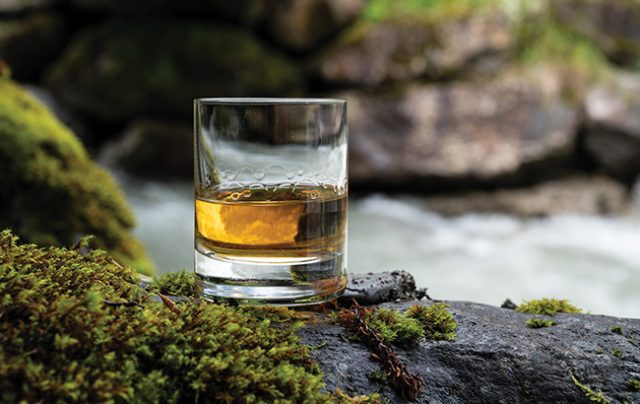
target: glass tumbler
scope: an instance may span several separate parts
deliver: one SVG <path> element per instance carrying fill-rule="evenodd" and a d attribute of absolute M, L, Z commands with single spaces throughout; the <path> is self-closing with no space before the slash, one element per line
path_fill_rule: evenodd
<path fill-rule="evenodd" d="M 341 294 L 346 284 L 347 202 L 347 140 L 346 101 L 334 99 L 208 98 L 201 98 L 194 102 L 195 171 L 195 270 L 200 279 L 204 297 L 216 301 L 232 300 L 242 303 L 293 305 L 314 304 L 334 298 Z"/>

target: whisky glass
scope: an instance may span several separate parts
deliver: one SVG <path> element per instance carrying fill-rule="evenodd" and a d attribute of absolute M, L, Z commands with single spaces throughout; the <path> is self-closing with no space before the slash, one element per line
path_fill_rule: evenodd
<path fill-rule="evenodd" d="M 195 173 L 195 271 L 200 280 L 204 297 L 214 301 L 232 301 L 251 304 L 300 305 L 320 303 L 339 296 L 346 286 L 347 188 L 347 140 L 346 101 L 337 99 L 222 98 L 201 98 L 194 101 Z"/>

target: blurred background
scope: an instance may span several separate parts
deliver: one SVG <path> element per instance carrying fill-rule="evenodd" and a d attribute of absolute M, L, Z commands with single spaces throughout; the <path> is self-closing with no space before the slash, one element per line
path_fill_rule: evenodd
<path fill-rule="evenodd" d="M 475 301 L 498 305 L 507 297 L 517 301 L 544 296 L 566 298 L 592 312 L 640 318 L 640 201 L 635 190 L 640 167 L 640 0 L 285 0 L 0 0 L 0 183 L 0 227 L 10 227 L 26 241 L 48 244 L 69 244 L 85 233 L 97 234 L 97 242 L 143 271 L 160 273 L 193 267 L 192 98 L 207 96 L 328 96 L 348 99 L 350 135 L 350 181 L 349 270 L 356 273 L 402 269 L 411 272 L 433 298 Z M 82 180 L 91 158 L 112 173 L 119 185 L 100 175 Z M 38 109 L 26 92 L 38 99 L 49 111 Z M 72 132 L 51 121 L 50 112 Z M 136 222 L 120 196 L 123 190 Z"/>

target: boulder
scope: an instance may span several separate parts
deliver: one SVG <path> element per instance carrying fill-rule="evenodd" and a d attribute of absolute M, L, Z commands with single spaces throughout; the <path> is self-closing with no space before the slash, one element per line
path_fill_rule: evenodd
<path fill-rule="evenodd" d="M 66 44 L 68 31 L 64 19 L 54 14 L 36 14 L 24 18 L 5 20 L 0 20 L 0 59 L 4 59 L 11 69 L 15 78 L 22 80 L 33 80 L 38 78 L 40 74 L 54 59 Z"/>
<path fill-rule="evenodd" d="M 458 325 L 455 341 L 425 341 L 412 348 L 393 348 L 409 371 L 422 379 L 425 384 L 416 402 L 443 403 L 484 402 L 488 403 L 557 402 L 588 403 L 601 392 L 607 402 L 637 402 L 640 398 L 640 392 L 631 381 L 640 379 L 640 320 L 585 314 L 556 314 L 553 320 L 558 324 L 551 327 L 534 329 L 526 326 L 527 320 L 535 316 L 497 307 L 467 302 L 447 302 Z M 338 388 L 352 395 L 367 394 L 379 392 L 393 403 L 407 402 L 381 380 L 381 367 L 366 346 L 352 339 L 344 328 L 319 315 L 319 320 L 309 323 L 299 331 L 303 343 L 315 347 L 312 353 L 325 375 L 326 390 L 331 391 Z M 410 300 L 378 305 L 403 311 L 413 304 L 430 305 L 432 300 Z M 366 277 L 356 275 L 355 278 L 367 283 Z"/>
<path fill-rule="evenodd" d="M 193 131 L 192 127 L 181 122 L 177 122 L 144 118 L 135 121 L 128 126 L 120 139 L 108 145 L 102 150 L 100 160 L 109 166 L 119 168 L 134 176 L 158 180 L 187 179 L 193 179 Z"/>
<path fill-rule="evenodd" d="M 349 91 L 336 95 L 348 99 L 350 130 L 350 180 L 354 185 L 374 188 L 399 187 L 420 191 L 503 184 L 520 184 L 555 176 L 572 162 L 579 116 L 577 107 L 563 96 L 562 79 L 552 68 L 528 72 L 508 73 L 490 80 L 427 85 L 414 84 L 399 92 L 379 95 L 356 91 Z"/>
<path fill-rule="evenodd" d="M 273 40 L 291 50 L 300 52 L 309 50 L 340 30 L 356 18 L 365 4 L 365 0 L 271 0 L 267 2 L 265 23 L 266 28 Z"/>
<path fill-rule="evenodd" d="M 640 172 L 640 78 L 637 74 L 617 71 L 606 80 L 600 81 L 589 90 L 585 98 L 585 118 L 586 122 L 585 141 L 586 150 L 594 161 L 608 173 L 630 184 L 634 181 Z"/>
<path fill-rule="evenodd" d="M 51 89 L 72 106 L 94 117 L 107 121 L 123 121 L 133 116 L 146 113 L 157 113 L 172 116 L 191 117 L 193 99 L 197 97 L 218 96 L 283 96 L 300 90 L 302 83 L 300 71 L 292 62 L 265 47 L 251 34 L 239 28 L 198 22 L 144 19 L 111 20 L 102 25 L 80 32 L 48 73 L 47 82 Z"/>
<path fill-rule="evenodd" d="M 152 273 L 153 267 L 140 242 L 131 235 L 134 219 L 124 197 L 112 177 L 93 162 L 78 139 L 40 104 L 22 88 L 5 77 L 0 79 L 0 174 L 0 229 L 10 228 L 25 241 L 43 245 L 71 246 L 83 235 L 95 235 L 94 246 L 107 250 L 119 262 L 130 266 L 143 273 Z"/>
<path fill-rule="evenodd" d="M 434 196 L 425 198 L 425 205 L 429 209 L 443 215 L 450 216 L 471 213 L 503 213 L 525 217 L 541 217 L 562 214 L 588 214 L 592 215 L 607 214 L 620 214 L 625 212 L 628 207 L 629 197 L 628 189 L 623 184 L 606 177 L 573 177 L 559 179 L 524 188 L 498 190 L 493 192 L 485 191 L 469 192 L 461 194 L 442 196 Z"/>
<path fill-rule="evenodd" d="M 558 2 L 549 2 L 554 8 L 561 22 L 569 26 L 596 43 L 602 50 L 617 62 L 623 64 L 634 67 L 640 54 L 640 9 L 636 0 L 613 0 L 601 1 L 579 0 L 571 0 Z"/>
<path fill-rule="evenodd" d="M 499 64 L 514 41 L 510 21 L 504 14 L 498 12 L 492 13 L 482 12 L 456 18 L 443 18 L 433 22 L 410 19 L 389 20 L 374 24 L 365 22 L 357 24 L 343 34 L 341 38 L 320 55 L 311 65 L 312 74 L 322 81 L 331 85 L 343 85 L 369 87 L 377 86 L 386 82 L 404 80 L 420 77 L 435 79 L 447 78 L 461 73 L 492 71 Z"/>

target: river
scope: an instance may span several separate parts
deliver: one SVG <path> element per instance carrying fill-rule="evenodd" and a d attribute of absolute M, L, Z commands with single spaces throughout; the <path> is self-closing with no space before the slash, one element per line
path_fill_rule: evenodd
<path fill-rule="evenodd" d="M 523 300 L 542 297 L 567 298 L 580 307 L 593 313 L 640 318 L 640 203 L 637 197 L 632 212 L 622 217 L 566 215 L 540 219 L 523 219 L 506 215 L 469 214 L 455 218 L 445 218 L 424 209 L 417 197 L 373 195 L 351 201 L 349 209 L 349 271 L 357 273 L 403 269 L 413 274 L 419 286 L 426 287 L 431 298 L 454 300 L 467 300 L 498 305 L 507 297 L 517 303 Z M 139 221 L 135 233 L 145 244 L 160 273 L 193 267 L 193 216 L 192 185 L 184 183 L 165 184 L 124 181 L 124 188 Z"/>

